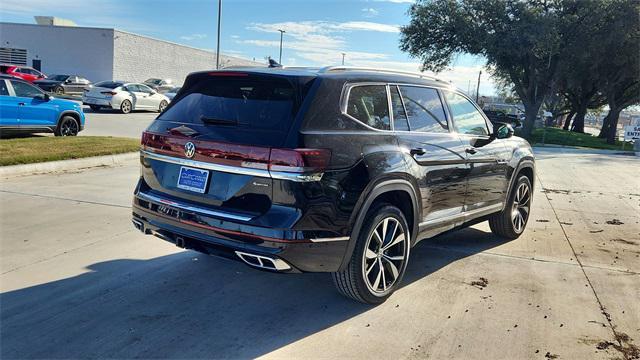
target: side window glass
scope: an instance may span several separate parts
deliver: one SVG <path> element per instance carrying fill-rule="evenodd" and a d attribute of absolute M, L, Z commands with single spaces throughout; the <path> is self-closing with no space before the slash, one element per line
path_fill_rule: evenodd
<path fill-rule="evenodd" d="M 152 90 L 148 86 L 140 84 L 139 86 L 138 84 L 139 91 L 142 92 L 148 93 L 152 93 Z"/>
<path fill-rule="evenodd" d="M 479 135 L 487 135 L 489 134 L 486 122 L 484 118 L 473 104 L 466 98 L 458 94 L 446 91 L 446 99 L 449 105 L 451 111 L 455 126 L 458 132 L 462 134 Z"/>
<path fill-rule="evenodd" d="M 386 86 L 382 85 L 365 85 L 353 87 L 350 91 L 347 107 L 347 114 L 376 129 L 387 130 L 391 130 L 389 114 L 388 102 L 386 90 Z"/>
<path fill-rule="evenodd" d="M 138 92 L 140 91 L 138 87 L 138 85 L 132 84 L 128 84 L 130 85 L 126 85 L 126 87 L 127 91 L 132 92 Z"/>
<path fill-rule="evenodd" d="M 393 114 L 394 130 L 399 131 L 409 131 L 409 127 L 408 122 L 402 101 L 397 86 L 393 85 L 390 88 L 392 107 Z"/>
<path fill-rule="evenodd" d="M 38 95 L 42 95 L 42 92 L 33 86 L 19 81 L 11 81 L 14 90 L 17 97 L 27 97 L 32 98 Z"/>
<path fill-rule="evenodd" d="M 400 86 L 401 95 L 404 102 L 411 131 L 438 133 L 446 133 L 449 131 L 443 105 L 439 96 L 437 90 L 429 88 L 410 86 Z"/>
<path fill-rule="evenodd" d="M 0 79 L 0 96 L 8 96 L 9 94 L 8 89 L 6 83 L 6 81 L 2 79 Z"/>

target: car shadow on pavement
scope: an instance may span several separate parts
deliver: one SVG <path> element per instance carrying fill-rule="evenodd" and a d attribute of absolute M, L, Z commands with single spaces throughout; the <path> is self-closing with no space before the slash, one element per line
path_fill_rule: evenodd
<path fill-rule="evenodd" d="M 341 297 L 334 289 L 329 274 L 276 274 L 258 271 L 236 262 L 206 256 L 190 251 L 145 260 L 120 259 L 93 264 L 81 275 L 0 294 L 1 313 L 0 324 L 1 358 L 135 358 L 252 358 L 265 354 L 349 319 L 373 308 Z M 422 242 L 413 249 L 404 285 L 417 281 L 457 260 L 500 245 L 505 242 L 477 229 L 465 229 Z"/>

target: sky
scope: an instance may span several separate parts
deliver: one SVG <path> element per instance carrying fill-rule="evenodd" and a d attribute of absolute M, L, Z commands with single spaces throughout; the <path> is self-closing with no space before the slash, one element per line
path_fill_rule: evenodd
<path fill-rule="evenodd" d="M 280 29 L 284 30 L 282 63 L 286 66 L 317 66 L 340 65 L 345 52 L 345 65 L 377 67 L 409 71 L 419 71 L 420 61 L 410 57 L 399 49 L 399 27 L 409 22 L 407 11 L 414 0 L 222 0 L 222 14 L 220 48 L 224 54 L 263 62 L 268 55 L 277 60 L 279 56 Z M 69 19 L 81 26 L 113 28 L 199 48 L 216 51 L 218 0 L 0 0 L 0 22 L 34 23 L 34 15 L 55 16 Z M 495 93 L 495 86 L 485 71 L 483 59 L 468 55 L 459 55 L 449 68 L 436 76 L 451 82 L 464 91 L 475 88 L 479 71 L 482 70 L 480 93 L 487 96 Z"/>

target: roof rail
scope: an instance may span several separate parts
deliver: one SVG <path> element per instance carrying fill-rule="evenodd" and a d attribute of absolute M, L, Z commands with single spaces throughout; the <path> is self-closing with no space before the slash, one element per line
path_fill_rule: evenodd
<path fill-rule="evenodd" d="M 412 72 L 379 68 L 364 67 L 346 66 L 329 66 L 321 68 L 318 72 L 321 73 L 326 73 L 334 71 L 367 71 L 384 73 L 406 75 L 413 76 L 421 78 L 450 83 L 450 81 L 446 81 L 442 79 L 438 78 L 434 76 L 428 75 L 418 72 Z"/>

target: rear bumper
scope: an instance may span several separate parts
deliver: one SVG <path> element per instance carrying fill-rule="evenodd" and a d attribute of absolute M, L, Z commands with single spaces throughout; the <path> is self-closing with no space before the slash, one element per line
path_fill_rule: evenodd
<path fill-rule="evenodd" d="M 348 244 L 349 237 L 317 237 L 315 232 L 298 231 L 291 229 L 275 229 L 252 226 L 240 220 L 230 220 L 214 214 L 203 214 L 199 208 L 173 201 L 161 202 L 153 200 L 137 191 L 133 201 L 132 220 L 136 228 L 146 234 L 153 235 L 178 246 L 208 254 L 245 262 L 253 267 L 281 272 L 333 272 L 339 269 Z"/>

